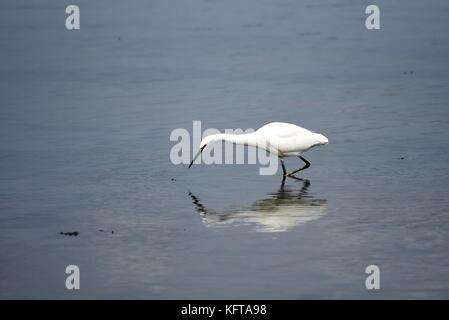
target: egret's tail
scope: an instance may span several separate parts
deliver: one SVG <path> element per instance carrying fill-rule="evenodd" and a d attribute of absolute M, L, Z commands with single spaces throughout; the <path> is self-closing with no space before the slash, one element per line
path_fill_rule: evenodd
<path fill-rule="evenodd" d="M 316 136 L 317 138 L 320 143 L 320 144 L 325 145 L 329 143 L 329 141 L 327 137 L 321 134 L 316 134 Z"/>

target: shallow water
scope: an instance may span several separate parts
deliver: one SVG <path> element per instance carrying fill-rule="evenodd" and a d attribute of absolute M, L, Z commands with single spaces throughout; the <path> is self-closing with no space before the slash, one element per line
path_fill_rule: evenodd
<path fill-rule="evenodd" d="M 355 1 L 139 1 L 81 1 L 81 31 L 69 32 L 64 29 L 65 5 L 47 1 L 3 1 L 0 5 L 0 176 L 0 298 L 449 298 L 449 219 L 447 189 L 449 181 L 449 35 L 447 31 L 448 2 L 444 1 L 376 1 L 381 9 L 381 31 L 367 31 L 364 26 L 366 4 Z M 304 180 L 287 179 L 282 186 L 280 175 L 260 176 L 257 165 L 174 166 L 169 160 L 171 131 L 176 128 L 192 129 L 192 120 L 202 120 L 203 129 L 257 128 L 270 121 L 289 121 L 329 136 L 330 144 L 310 151 L 306 156 L 313 166 L 298 175 Z M 375 263 L 381 270 L 381 290 L 365 290 L 365 267 Z M 65 290 L 66 265 L 77 264 L 81 271 L 81 290 Z M 79 231 L 79 236 L 62 236 L 60 231 Z M 287 159 L 286 166 L 296 168 L 299 160 Z"/>

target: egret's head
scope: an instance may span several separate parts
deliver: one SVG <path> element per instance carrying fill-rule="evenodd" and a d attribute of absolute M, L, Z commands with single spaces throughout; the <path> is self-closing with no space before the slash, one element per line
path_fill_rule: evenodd
<path fill-rule="evenodd" d="M 217 140 L 217 139 L 216 135 L 211 135 L 206 137 L 201 141 L 200 146 L 200 148 L 192 160 L 189 166 L 189 168 L 191 167 L 196 159 L 197 158 L 201 155 L 202 151 L 210 144 L 211 144 Z"/>
<path fill-rule="evenodd" d="M 204 150 L 205 149 L 207 145 L 211 144 L 216 141 L 216 135 L 209 135 L 202 140 L 200 144 L 200 150 Z"/>

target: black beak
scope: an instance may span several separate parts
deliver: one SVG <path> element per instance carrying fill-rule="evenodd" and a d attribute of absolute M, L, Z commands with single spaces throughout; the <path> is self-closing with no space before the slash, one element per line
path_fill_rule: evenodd
<path fill-rule="evenodd" d="M 191 163 L 190 163 L 188 168 L 190 168 L 191 167 L 198 156 L 200 156 L 202 152 L 206 146 L 205 144 L 197 153 L 192 160 Z"/>

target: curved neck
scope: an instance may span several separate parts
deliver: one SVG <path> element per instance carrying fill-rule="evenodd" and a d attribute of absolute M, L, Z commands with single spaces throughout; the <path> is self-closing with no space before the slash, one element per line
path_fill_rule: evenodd
<path fill-rule="evenodd" d="M 254 132 L 250 132 L 252 133 L 238 134 L 216 134 L 214 138 L 216 138 L 214 140 L 220 141 L 224 141 L 232 143 L 256 147 L 257 145 L 257 137 Z"/>

